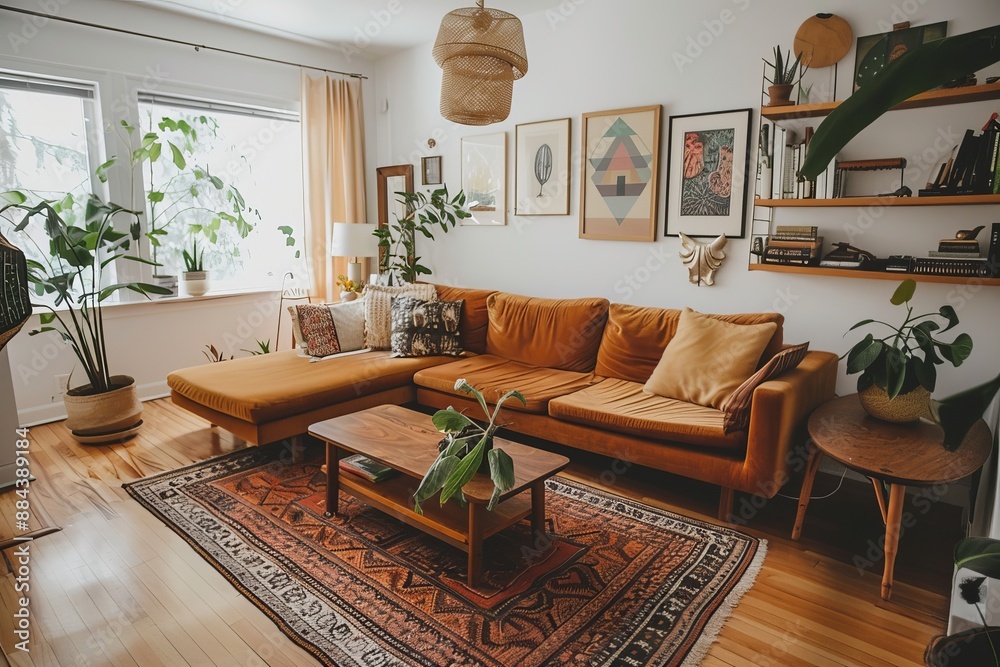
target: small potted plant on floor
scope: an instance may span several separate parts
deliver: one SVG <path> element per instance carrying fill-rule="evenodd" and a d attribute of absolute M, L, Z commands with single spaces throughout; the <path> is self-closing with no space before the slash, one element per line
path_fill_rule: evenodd
<path fill-rule="evenodd" d="M 968 334 L 960 333 L 951 343 L 940 340 L 939 336 L 959 324 L 958 316 L 952 306 L 944 305 L 937 312 L 914 316 L 910 302 L 917 286 L 914 280 L 906 279 L 898 286 L 890 300 L 893 305 L 906 307 L 906 317 L 899 327 L 873 319 L 867 319 L 855 324 L 849 331 L 872 325 L 888 328 L 889 334 L 878 339 L 870 332 L 846 354 L 848 374 L 860 373 L 858 380 L 858 392 L 863 407 L 871 416 L 890 422 L 905 423 L 924 417 L 930 417 L 930 396 L 936 386 L 937 374 L 936 367 L 947 361 L 957 368 L 970 356 L 974 343 Z"/>
<path fill-rule="evenodd" d="M 202 296 L 208 292 L 210 285 L 209 273 L 204 269 L 204 250 L 199 251 L 197 239 L 193 238 L 190 249 L 183 250 L 183 258 L 185 266 L 185 271 L 182 275 L 182 280 L 186 293 L 191 296 Z"/>
<path fill-rule="evenodd" d="M 483 409 L 487 422 L 485 427 L 452 407 L 434 413 L 432 419 L 436 428 L 446 434 L 440 445 L 440 453 L 428 470 L 413 496 L 415 513 L 422 514 L 421 503 L 432 497 L 440 490 L 440 502 L 442 506 L 452 497 L 464 506 L 465 500 L 462 489 L 477 472 L 489 474 L 494 484 L 494 490 L 486 510 L 493 511 L 501 494 L 514 486 L 514 462 L 507 453 L 493 446 L 494 433 L 502 426 L 496 422 L 502 407 L 509 398 L 514 398 L 526 404 L 525 398 L 518 391 L 508 391 L 496 401 L 495 409 L 491 412 L 482 393 L 462 378 L 455 383 L 455 389 L 474 396 Z"/>
<path fill-rule="evenodd" d="M 774 64 L 765 59 L 764 62 L 773 68 L 773 79 L 764 77 L 771 84 L 768 88 L 769 101 L 767 106 L 771 107 L 792 105 L 793 103 L 790 98 L 795 85 L 808 68 L 800 67 L 802 52 L 798 54 L 794 61 L 790 65 L 791 51 L 783 56 L 781 46 L 774 46 Z"/>

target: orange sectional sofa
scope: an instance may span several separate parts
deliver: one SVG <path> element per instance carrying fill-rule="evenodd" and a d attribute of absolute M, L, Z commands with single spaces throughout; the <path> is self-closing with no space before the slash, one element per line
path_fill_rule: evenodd
<path fill-rule="evenodd" d="M 453 389 L 457 378 L 464 378 L 488 397 L 516 388 L 527 398 L 527 406 L 507 402 L 506 429 L 721 486 L 720 518 L 729 517 L 734 490 L 772 497 L 787 477 L 792 446 L 804 441 L 804 424 L 811 410 L 834 395 L 838 357 L 832 353 L 811 351 L 797 367 L 759 385 L 753 392 L 748 431 L 725 434 L 721 410 L 645 393 L 643 387 L 677 329 L 680 311 L 609 303 L 603 299 L 552 300 L 437 285 L 440 300 L 465 300 L 460 328 L 466 354 L 462 357 L 391 358 L 388 351 L 361 352 L 313 362 L 293 350 L 176 371 L 167 378 L 175 403 L 253 443 L 263 444 L 301 435 L 314 422 L 381 404 L 415 402 L 432 407 L 477 408 L 473 401 Z M 715 316 L 735 324 L 777 323 L 777 328 L 760 359 L 759 368 L 783 347 L 782 315 L 775 313 Z"/>

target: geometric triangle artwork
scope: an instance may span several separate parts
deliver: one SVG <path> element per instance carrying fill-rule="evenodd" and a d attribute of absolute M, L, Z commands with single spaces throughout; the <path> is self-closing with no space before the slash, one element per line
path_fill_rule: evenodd
<path fill-rule="evenodd" d="M 589 157 L 589 161 L 595 170 L 591 178 L 597 190 L 620 226 L 649 184 L 652 176 L 652 153 L 635 132 L 622 118 L 618 118 L 597 143 L 594 150 Z"/>

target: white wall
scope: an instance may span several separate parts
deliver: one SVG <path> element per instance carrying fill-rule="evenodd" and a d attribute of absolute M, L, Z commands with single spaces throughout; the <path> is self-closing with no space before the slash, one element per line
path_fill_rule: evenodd
<path fill-rule="evenodd" d="M 486 128 L 464 127 L 443 121 L 438 110 L 441 73 L 431 57 L 429 44 L 378 61 L 376 95 L 380 110 L 387 99 L 390 109 L 378 115 L 378 166 L 413 162 L 419 183 L 419 157 L 423 154 L 442 154 L 445 182 L 458 190 L 460 137 L 496 131 L 508 131 L 508 182 L 512 182 L 515 124 L 571 116 L 574 154 L 579 152 L 580 115 L 586 112 L 662 103 L 664 108 L 660 162 L 666 167 L 667 116 L 752 107 L 756 124 L 761 98 L 762 60 L 776 43 L 790 49 L 795 31 L 813 8 L 791 0 L 716 0 L 694 3 L 647 0 L 548 0 L 538 12 L 523 16 L 529 59 L 529 73 L 515 84 L 512 114 L 506 122 Z M 437 281 L 550 297 L 605 296 L 613 301 L 664 307 L 688 306 L 707 312 L 778 310 L 786 316 L 786 341 L 811 341 L 813 348 L 844 353 L 855 338 L 842 336 L 855 321 L 878 315 L 895 318 L 901 313 L 887 313 L 894 282 L 747 272 L 748 239 L 732 240 L 727 248 L 729 257 L 712 288 L 691 285 L 677 257 L 678 239 L 663 237 L 665 170 L 661 169 L 658 230 L 656 243 L 607 242 L 578 239 L 579 162 L 571 177 L 571 215 L 564 217 L 509 217 L 506 228 L 459 228 L 418 248 Z M 956 230 L 999 221 L 997 206 L 869 211 L 850 209 L 783 209 L 778 223 L 821 225 L 828 239 L 844 240 L 848 226 L 867 231 L 852 242 L 883 256 L 898 252 L 922 254 Z M 971 362 L 959 369 L 942 369 L 938 395 L 944 395 L 991 377 L 1000 369 L 1000 289 L 920 283 L 915 307 L 935 310 L 944 302 L 954 305 L 976 345 Z M 937 136 L 981 127 L 1000 102 L 895 113 L 859 138 L 846 154 L 861 157 L 907 156 L 911 159 L 932 148 Z M 1000 23 L 1000 4 L 978 0 L 878 0 L 864 4 L 833 0 L 821 8 L 847 18 L 857 36 L 883 31 L 883 26 L 906 18 L 916 25 L 948 19 L 950 35 Z M 841 63 L 839 97 L 845 97 L 854 62 L 853 50 Z M 839 393 L 852 393 L 856 381 L 841 374 Z M 915 185 L 927 175 L 912 166 L 907 181 Z M 436 149 L 425 148 L 428 136 L 437 139 Z M 513 210 L 513 187 L 508 190 L 508 209 Z M 692 60 L 678 66 L 675 53 Z M 633 290 L 628 281 L 643 282 Z"/>
<path fill-rule="evenodd" d="M 89 28 L 36 19 L 0 10 L 0 68 L 97 81 L 101 94 L 101 110 L 105 123 L 116 122 L 134 106 L 136 88 L 296 110 L 300 109 L 300 68 L 265 62 Z M 241 357 L 240 348 L 254 348 L 254 340 L 275 338 L 277 294 L 260 294 L 201 300 L 128 304 L 107 309 L 106 317 L 113 372 L 134 376 L 144 399 L 165 394 L 165 377 L 171 370 L 206 362 L 200 352 L 209 342 Z M 143 4 L 102 0 L 45 3 L 17 0 L 6 4 L 96 23 L 321 67 L 372 75 L 373 64 L 359 56 L 348 62 L 339 50 L 304 44 L 161 11 Z M 71 351 L 60 344 L 55 333 L 29 338 L 25 330 L 8 345 L 19 422 L 29 424 L 65 417 L 61 399 L 56 395 L 55 376 L 71 372 L 75 361 Z M 367 160 L 370 199 L 373 212 L 376 132 L 373 80 L 364 82 L 367 143 L 373 149 Z M 114 201 L 128 201 L 127 173 L 112 173 L 111 196 Z M 108 156 L 122 152 L 112 135 L 104 149 Z M 284 350 L 289 347 L 286 321 L 282 335 Z M 10 403 L 7 388 L 0 400 Z M 78 368 L 74 380 L 83 377 Z M 226 9 L 221 2 L 214 9 Z"/>

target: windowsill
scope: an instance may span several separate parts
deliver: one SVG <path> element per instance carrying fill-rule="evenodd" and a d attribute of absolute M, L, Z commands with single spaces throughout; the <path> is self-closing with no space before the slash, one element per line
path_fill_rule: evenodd
<path fill-rule="evenodd" d="M 191 305 L 223 299 L 234 299 L 244 297 L 257 297 L 257 301 L 265 297 L 278 299 L 280 295 L 280 288 L 252 288 L 246 289 L 213 290 L 201 296 L 182 295 L 123 302 L 106 302 L 101 305 L 106 317 L 113 318 L 128 316 L 132 312 L 152 308 L 159 308 L 184 305 Z M 34 315 L 36 318 L 40 313 L 49 311 L 36 307 Z M 67 312 L 67 308 L 56 308 L 56 312 Z"/>

